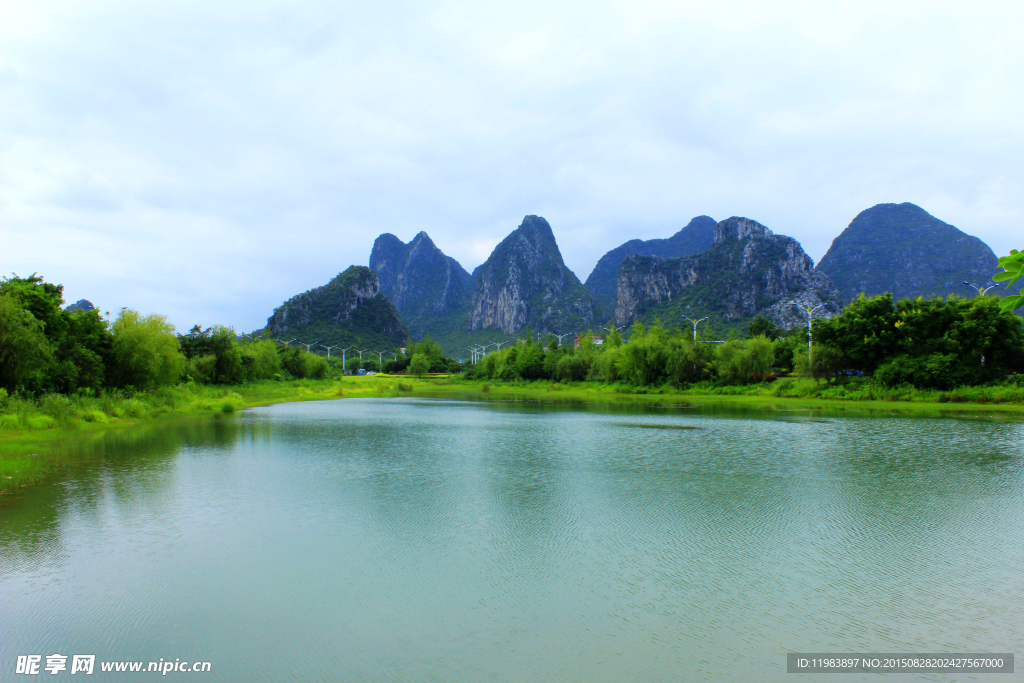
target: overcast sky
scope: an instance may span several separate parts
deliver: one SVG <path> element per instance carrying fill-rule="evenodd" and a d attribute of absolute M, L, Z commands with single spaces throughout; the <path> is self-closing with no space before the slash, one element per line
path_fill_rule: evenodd
<path fill-rule="evenodd" d="M 911 202 L 986 242 L 999 254 L 1024 246 L 1024 46 L 1024 3 L 1016 2 L 627 2 L 290 2 L 0 0 L 0 274 L 37 272 L 64 286 L 68 302 L 84 297 L 113 312 L 123 306 L 166 314 L 179 328 L 220 323 L 251 331 L 287 298 L 325 282 L 352 263 L 366 265 L 375 236 L 388 231 L 407 241 L 423 230 L 470 271 L 529 213 L 549 219 L 568 266 L 584 281 L 601 254 L 631 238 L 668 237 L 696 215 L 745 216 L 798 239 L 816 262 L 859 211 L 881 202 Z"/>

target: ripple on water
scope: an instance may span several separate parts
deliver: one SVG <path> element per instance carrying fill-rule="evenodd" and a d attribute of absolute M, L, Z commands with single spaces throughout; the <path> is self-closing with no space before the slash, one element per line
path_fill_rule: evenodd
<path fill-rule="evenodd" d="M 784 680 L 785 651 L 1021 650 L 1017 609 L 1024 595 L 1024 552 L 1015 540 L 1024 518 L 1021 424 L 950 420 L 721 414 L 696 405 L 683 410 L 567 410 L 562 406 L 493 405 L 397 399 L 291 404 L 240 414 L 231 433 L 190 434 L 175 446 L 114 452 L 102 467 L 72 474 L 0 514 L 0 658 L 24 651 L 94 652 L 107 659 L 190 658 L 214 661 L 212 680 L 720 680 Z"/>

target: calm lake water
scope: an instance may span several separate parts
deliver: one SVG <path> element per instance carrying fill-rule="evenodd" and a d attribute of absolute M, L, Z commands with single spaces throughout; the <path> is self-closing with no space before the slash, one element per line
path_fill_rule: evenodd
<path fill-rule="evenodd" d="M 325 681 L 787 681 L 786 652 L 1024 652 L 1024 424 L 951 419 L 839 417 L 802 412 L 730 413 L 725 410 L 601 407 L 573 410 L 548 406 L 411 399 L 351 399 L 272 406 L 214 420 L 125 431 L 74 446 L 96 452 L 92 462 L 0 508 L 0 679 L 78 680 L 68 674 L 13 677 L 17 654 L 95 654 L 98 660 L 204 660 L 213 663 L 207 674 L 94 674 L 88 680 Z M 891 676 L 885 680 L 972 680 L 971 676 Z M 1014 676 L 980 675 L 977 681 L 1017 680 Z M 844 683 L 880 678 L 843 674 Z"/>

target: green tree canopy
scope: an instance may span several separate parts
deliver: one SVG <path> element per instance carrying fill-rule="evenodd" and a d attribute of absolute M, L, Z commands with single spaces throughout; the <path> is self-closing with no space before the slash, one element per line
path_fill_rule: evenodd
<path fill-rule="evenodd" d="M 184 370 L 186 360 L 180 350 L 180 344 L 173 327 L 164 316 L 153 314 L 145 316 L 131 309 L 123 309 L 113 324 L 112 373 L 118 385 L 149 389 L 176 382 Z"/>

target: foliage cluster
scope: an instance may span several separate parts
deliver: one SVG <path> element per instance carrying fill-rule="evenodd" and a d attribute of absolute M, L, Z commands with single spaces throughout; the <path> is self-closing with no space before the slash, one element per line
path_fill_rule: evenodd
<path fill-rule="evenodd" d="M 326 360 L 305 350 L 267 340 L 239 340 L 233 329 L 217 326 L 204 330 L 197 325 L 186 335 L 178 335 L 164 316 L 122 309 L 111 323 L 96 310 L 87 311 L 63 309 L 63 286 L 50 284 L 35 274 L 25 278 L 14 276 L 0 280 L 0 387 L 9 395 L 37 396 L 47 394 L 95 396 L 126 389 L 153 390 L 183 381 L 204 384 L 233 384 L 266 379 L 321 378 L 329 374 Z"/>
<path fill-rule="evenodd" d="M 553 336 L 536 341 L 529 333 L 514 346 L 488 355 L 470 370 L 469 378 L 510 381 L 542 379 L 575 382 L 587 380 L 640 386 L 738 386 L 774 380 L 777 375 L 791 373 L 835 384 L 857 377 L 873 376 L 872 383 L 883 389 L 907 385 L 927 390 L 944 390 L 1002 382 L 1008 374 L 1024 371 L 1024 332 L 1020 318 L 1000 308 L 998 297 L 906 299 L 894 303 L 890 295 L 857 298 L 838 317 L 815 321 L 812 329 L 813 345 L 808 344 L 808 330 L 799 327 L 785 333 L 760 316 L 751 322 L 745 339 L 733 331 L 727 341 L 720 343 L 656 324 L 649 327 L 635 322 L 628 343 L 623 343 L 617 333 L 610 335 L 603 346 L 596 346 L 588 333 L 577 348 L 560 347 Z"/>

